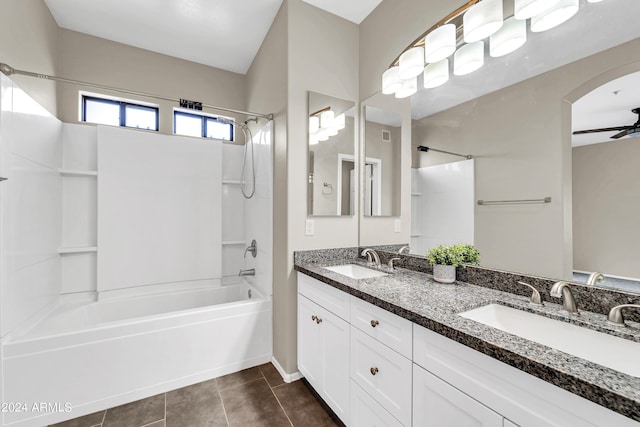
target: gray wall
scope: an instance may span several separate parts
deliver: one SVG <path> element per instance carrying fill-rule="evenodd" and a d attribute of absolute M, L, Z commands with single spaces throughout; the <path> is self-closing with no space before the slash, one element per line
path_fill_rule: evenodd
<path fill-rule="evenodd" d="M 43 74 L 58 75 L 58 27 L 43 0 L 3 0 L 0 4 L 0 60 L 16 69 L 37 72 Z M 54 115 L 57 115 L 57 102 L 56 87 L 55 82 L 14 75 L 10 77 L 34 99 Z"/>
<path fill-rule="evenodd" d="M 394 214 L 399 215 L 400 211 L 400 198 L 401 194 L 400 183 L 401 139 L 401 132 L 400 127 L 393 127 L 369 121 L 365 121 L 364 139 L 365 143 L 365 153 L 366 157 L 370 157 L 377 158 L 382 160 L 381 189 L 382 196 L 381 207 L 381 215 L 388 216 Z M 382 141 L 381 130 L 386 130 L 390 132 L 391 136 L 391 142 Z"/>
<path fill-rule="evenodd" d="M 584 271 L 596 271 L 624 277 L 640 278 L 640 262 L 638 262 L 638 242 L 640 242 L 640 228 L 638 224 L 638 214 L 640 210 L 640 164 L 640 143 L 639 138 L 627 139 L 573 148 L 573 235 L 574 269 Z"/>

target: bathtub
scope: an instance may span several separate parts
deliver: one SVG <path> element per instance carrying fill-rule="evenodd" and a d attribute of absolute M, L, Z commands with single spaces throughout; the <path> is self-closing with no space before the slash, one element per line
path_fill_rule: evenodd
<path fill-rule="evenodd" d="M 234 284 L 199 289 L 157 293 L 124 298 L 111 298 L 90 302 L 69 302 L 62 304 L 34 326 L 18 335 L 10 337 L 2 343 L 4 386 L 3 405 L 12 404 L 12 410 L 3 410 L 3 425 L 40 426 L 66 420 L 195 383 L 270 361 L 272 352 L 272 301 L 245 280 Z"/>

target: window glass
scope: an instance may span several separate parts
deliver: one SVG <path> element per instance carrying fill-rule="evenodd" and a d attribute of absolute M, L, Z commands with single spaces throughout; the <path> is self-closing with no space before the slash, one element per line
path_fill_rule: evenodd
<path fill-rule="evenodd" d="M 202 137 L 202 118 L 203 117 L 184 113 L 176 112 L 174 114 L 174 133 L 180 135 L 190 136 L 197 137 Z"/>
<path fill-rule="evenodd" d="M 157 109 L 149 107 L 127 104 L 125 106 L 125 126 L 156 131 L 158 130 L 157 121 Z"/>
<path fill-rule="evenodd" d="M 233 140 L 233 125 L 227 123 L 219 122 L 217 119 L 207 118 L 206 123 L 206 137 L 229 141 Z"/>
<path fill-rule="evenodd" d="M 116 126 L 120 126 L 120 107 L 119 102 L 90 98 L 85 98 L 84 107 L 84 121 L 93 123 L 111 125 Z"/>

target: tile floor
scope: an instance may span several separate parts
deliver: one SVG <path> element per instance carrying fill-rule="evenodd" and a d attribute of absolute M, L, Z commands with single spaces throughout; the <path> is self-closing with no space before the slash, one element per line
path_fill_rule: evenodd
<path fill-rule="evenodd" d="M 334 420 L 303 382 L 284 383 L 278 372 L 271 363 L 263 365 L 169 392 L 57 424 L 54 427 L 214 427 L 221 426 L 263 427 L 295 426 L 314 427 L 325 427 L 342 425 Z"/>

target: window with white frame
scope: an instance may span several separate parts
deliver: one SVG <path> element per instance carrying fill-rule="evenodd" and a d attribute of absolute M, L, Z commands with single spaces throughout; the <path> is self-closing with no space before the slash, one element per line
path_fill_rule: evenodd
<path fill-rule="evenodd" d="M 159 130 L 159 108 L 156 106 L 139 104 L 134 101 L 114 99 L 110 98 L 83 94 L 81 98 L 81 120 L 85 122 L 118 126 L 157 131 Z"/>
<path fill-rule="evenodd" d="M 174 133 L 180 135 L 209 138 L 228 141 L 234 141 L 234 127 L 232 119 L 210 115 L 200 114 L 178 110 L 174 110 Z"/>

